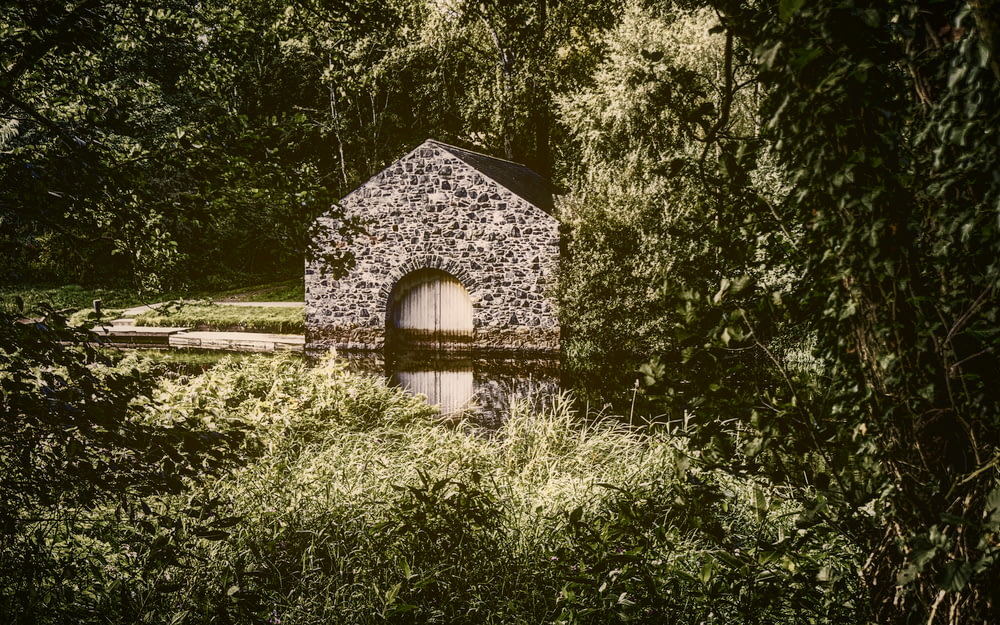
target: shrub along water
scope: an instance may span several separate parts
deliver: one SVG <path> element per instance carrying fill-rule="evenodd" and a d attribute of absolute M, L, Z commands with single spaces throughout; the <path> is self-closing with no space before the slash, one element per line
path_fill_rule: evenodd
<path fill-rule="evenodd" d="M 161 572 L 179 583 L 170 611 L 157 617 L 175 623 L 230 619 L 236 622 L 309 623 L 593 623 L 626 622 L 670 623 L 852 622 L 858 557 L 835 542 L 813 543 L 796 532 L 794 494 L 759 482 L 700 470 L 697 453 L 663 427 L 626 427 L 618 419 L 577 415 L 568 396 L 552 396 L 539 411 L 533 401 L 514 402 L 511 418 L 494 433 L 442 422 L 434 409 L 375 378 L 353 375 L 332 358 L 311 367 L 286 356 L 225 360 L 202 375 L 164 380 L 146 411 L 151 423 L 162 427 L 196 418 L 206 432 L 247 431 L 238 466 L 172 505 L 187 506 L 189 500 L 215 502 L 216 531 L 204 534 L 183 567 Z"/>

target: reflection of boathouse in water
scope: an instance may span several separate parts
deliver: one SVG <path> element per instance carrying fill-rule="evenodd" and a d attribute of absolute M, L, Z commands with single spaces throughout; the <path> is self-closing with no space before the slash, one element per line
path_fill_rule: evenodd
<path fill-rule="evenodd" d="M 357 264 L 344 276 L 334 280 L 320 259 L 306 265 L 306 348 L 312 351 L 334 347 L 340 352 L 363 351 L 433 350 L 493 356 L 499 354 L 558 358 L 560 335 L 554 300 L 554 283 L 559 260 L 559 224 L 551 214 L 553 203 L 551 186 L 541 176 L 521 165 L 429 140 L 344 197 L 341 204 L 347 215 L 361 218 L 367 233 L 349 244 L 336 238 L 336 223 L 331 216 L 320 216 L 320 231 L 330 233 L 331 239 L 319 242 L 319 251 L 352 251 Z M 403 368 L 390 374 L 400 385 L 425 394 L 446 412 L 474 393 L 482 403 L 491 393 L 480 380 L 473 387 L 472 368 L 453 364 L 446 367 L 423 366 Z"/>
<path fill-rule="evenodd" d="M 334 281 L 319 259 L 305 267 L 307 348 L 335 347 L 339 350 L 379 350 L 390 344 L 441 349 L 499 350 L 522 353 L 558 353 L 559 330 L 553 298 L 554 280 L 559 258 L 559 224 L 550 214 L 553 202 L 550 185 L 534 171 L 517 164 L 429 140 L 344 197 L 341 204 L 348 215 L 361 217 L 367 232 L 349 247 L 357 263 L 347 275 Z M 320 241 L 320 251 L 343 249 L 346 242 L 335 240 Z M 323 216 L 320 225 L 335 226 L 331 218 Z M 320 231 L 336 232 L 333 226 Z"/>

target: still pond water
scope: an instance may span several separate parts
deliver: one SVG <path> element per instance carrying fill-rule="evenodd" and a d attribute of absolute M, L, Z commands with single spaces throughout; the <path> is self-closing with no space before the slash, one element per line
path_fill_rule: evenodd
<path fill-rule="evenodd" d="M 535 400 L 559 392 L 561 387 L 559 360 L 517 358 L 488 358 L 441 352 L 411 351 L 396 353 L 369 353 L 348 355 L 347 361 L 351 369 L 383 376 L 392 385 L 401 387 L 415 395 L 422 393 L 430 404 L 439 406 L 443 415 L 468 417 L 484 425 L 497 425 L 504 420 L 514 402 Z"/>
<path fill-rule="evenodd" d="M 443 352 L 409 351 L 392 353 L 374 352 L 344 353 L 338 355 L 352 371 L 382 376 L 390 385 L 402 387 L 412 393 L 425 395 L 429 404 L 440 406 L 442 415 L 467 418 L 487 427 L 499 425 L 509 415 L 511 404 L 522 401 L 539 401 L 570 386 L 561 377 L 560 362 L 556 359 L 501 357 L 489 358 Z M 151 357 L 169 364 L 171 369 L 193 374 L 207 369 L 224 357 L 249 357 L 263 355 L 251 353 L 172 349 L 146 351 Z M 318 353 L 307 355 L 311 359 L 323 355 Z"/>

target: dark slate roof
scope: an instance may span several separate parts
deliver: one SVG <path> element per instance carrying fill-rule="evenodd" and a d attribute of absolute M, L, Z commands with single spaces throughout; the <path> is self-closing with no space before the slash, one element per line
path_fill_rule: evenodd
<path fill-rule="evenodd" d="M 463 149 L 431 139 L 425 143 L 439 147 L 530 203 L 550 214 L 554 211 L 553 193 L 554 189 L 550 182 L 534 171 L 523 165 Z"/>

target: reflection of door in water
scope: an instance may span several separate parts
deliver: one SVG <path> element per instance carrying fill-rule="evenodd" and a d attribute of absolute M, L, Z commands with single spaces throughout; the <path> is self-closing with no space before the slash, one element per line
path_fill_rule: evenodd
<path fill-rule="evenodd" d="M 445 370 L 420 370 L 398 371 L 393 377 L 393 381 L 415 395 L 420 394 L 425 395 L 429 404 L 434 405 L 440 405 L 441 415 L 449 415 L 459 411 L 467 406 L 473 395 L 474 388 L 473 384 L 474 379 L 471 361 L 466 368 Z"/>
<path fill-rule="evenodd" d="M 473 328 L 473 316 L 472 303 L 466 290 L 455 277 L 443 271 L 434 269 L 422 269 L 406 275 L 394 287 L 390 301 L 391 308 L 387 320 L 392 338 L 408 344 L 425 347 L 445 347 L 452 344 L 468 343 L 472 340 Z"/>

